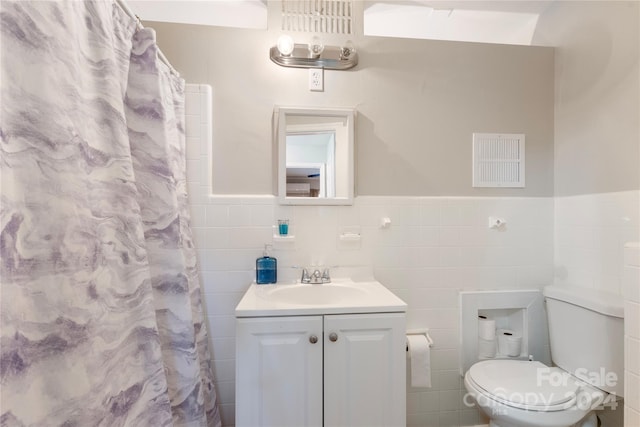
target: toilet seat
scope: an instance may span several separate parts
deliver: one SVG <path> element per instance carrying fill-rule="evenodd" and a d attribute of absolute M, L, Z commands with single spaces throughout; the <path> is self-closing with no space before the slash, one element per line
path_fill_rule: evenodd
<path fill-rule="evenodd" d="M 476 389 L 489 398 L 508 406 L 520 409 L 532 411 L 548 412 L 565 410 L 575 405 L 580 386 L 563 371 L 558 368 L 551 368 L 539 362 L 514 360 L 489 360 L 475 363 L 468 371 L 467 379 L 474 384 Z"/>

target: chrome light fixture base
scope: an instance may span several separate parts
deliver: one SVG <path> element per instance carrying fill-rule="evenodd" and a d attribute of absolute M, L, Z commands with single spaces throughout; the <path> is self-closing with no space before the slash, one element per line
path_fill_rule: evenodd
<path fill-rule="evenodd" d="M 358 64 L 358 55 L 354 48 L 347 47 L 325 46 L 320 55 L 316 57 L 310 57 L 309 48 L 307 44 L 295 44 L 292 54 L 286 55 L 281 54 L 276 45 L 270 48 L 270 59 L 275 63 L 281 66 L 287 67 L 304 68 L 322 68 L 332 70 L 346 70 L 352 68 Z"/>

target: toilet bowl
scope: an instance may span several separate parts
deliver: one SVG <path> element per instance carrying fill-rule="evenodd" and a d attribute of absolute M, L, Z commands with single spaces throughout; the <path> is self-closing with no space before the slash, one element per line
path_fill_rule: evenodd
<path fill-rule="evenodd" d="M 569 375 L 558 368 L 551 368 L 539 362 L 512 360 L 488 360 L 476 363 L 465 373 L 464 382 L 468 393 L 465 404 L 476 403 L 491 420 L 490 427 L 543 427 L 596 426 L 597 422 L 592 409 L 603 399 L 603 392 Z"/>
<path fill-rule="evenodd" d="M 548 325 L 551 359 L 555 367 L 549 367 L 542 363 L 533 361 L 501 359 L 482 360 L 472 365 L 465 374 L 464 383 L 468 393 L 465 397 L 465 404 L 475 403 L 490 419 L 490 427 L 597 427 L 597 418 L 594 411 L 606 408 L 616 409 L 617 403 L 624 395 L 624 360 L 623 356 L 624 322 L 624 304 L 620 295 L 583 287 L 550 285 L 543 289 Z"/>

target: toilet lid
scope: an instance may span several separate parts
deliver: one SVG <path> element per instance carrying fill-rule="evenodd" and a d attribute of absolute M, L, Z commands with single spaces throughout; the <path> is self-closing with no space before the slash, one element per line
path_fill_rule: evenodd
<path fill-rule="evenodd" d="M 579 387 L 571 376 L 557 368 L 551 368 L 539 362 L 531 361 L 503 360 L 491 360 L 476 363 L 469 370 L 470 379 L 490 397 L 507 405 L 527 410 L 550 411 L 562 410 L 572 406 L 575 402 Z"/>

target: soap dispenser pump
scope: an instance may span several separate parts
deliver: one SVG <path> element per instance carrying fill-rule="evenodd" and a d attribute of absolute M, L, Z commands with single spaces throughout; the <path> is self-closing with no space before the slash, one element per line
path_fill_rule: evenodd
<path fill-rule="evenodd" d="M 276 258 L 269 256 L 268 252 L 271 245 L 265 244 L 265 248 L 263 252 L 263 256 L 256 260 L 256 284 L 273 284 L 277 282 L 277 262 Z"/>

